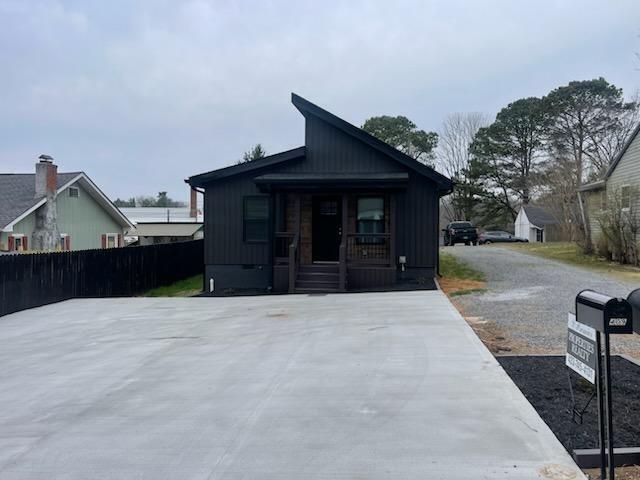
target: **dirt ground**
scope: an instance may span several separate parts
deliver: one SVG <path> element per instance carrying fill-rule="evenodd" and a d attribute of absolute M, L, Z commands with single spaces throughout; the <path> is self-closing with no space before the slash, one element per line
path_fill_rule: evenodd
<path fill-rule="evenodd" d="M 616 480 L 640 480 L 640 466 L 631 466 L 629 467 L 620 467 L 615 469 Z M 589 480 L 600 480 L 600 469 L 587 469 L 583 471 L 588 475 Z"/>

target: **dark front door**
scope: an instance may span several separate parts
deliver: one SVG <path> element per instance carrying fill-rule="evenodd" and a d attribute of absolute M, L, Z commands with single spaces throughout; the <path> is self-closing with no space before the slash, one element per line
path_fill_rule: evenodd
<path fill-rule="evenodd" d="M 341 239 L 341 203 L 339 197 L 313 197 L 312 239 L 312 247 L 313 261 L 339 261 L 339 247 Z"/>

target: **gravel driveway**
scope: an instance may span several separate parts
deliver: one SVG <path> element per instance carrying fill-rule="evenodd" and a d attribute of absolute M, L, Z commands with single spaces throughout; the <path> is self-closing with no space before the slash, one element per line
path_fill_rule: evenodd
<path fill-rule="evenodd" d="M 631 290 L 640 286 L 620 281 L 593 271 L 495 246 L 465 247 L 465 246 L 446 247 L 442 250 L 454 255 L 475 268 L 485 273 L 487 281 L 487 293 L 477 293 L 456 297 L 454 301 L 471 323 L 477 322 L 495 324 L 496 331 L 514 344 L 513 353 L 563 353 L 566 348 L 567 313 L 574 310 L 574 297 L 581 290 L 589 288 L 611 295 L 626 297 Z M 640 336 L 635 334 L 611 339 L 615 351 L 640 356 Z"/>

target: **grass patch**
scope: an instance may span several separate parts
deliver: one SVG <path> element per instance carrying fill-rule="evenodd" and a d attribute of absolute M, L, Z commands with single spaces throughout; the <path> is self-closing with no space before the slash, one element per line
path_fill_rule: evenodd
<path fill-rule="evenodd" d="M 440 251 L 440 272 L 442 276 L 439 280 L 440 285 L 444 292 L 450 296 L 457 296 L 486 291 L 485 284 L 485 278 L 483 273 L 473 268 L 452 254 Z"/>
<path fill-rule="evenodd" d="M 594 255 L 590 255 L 584 254 L 581 248 L 574 243 L 568 242 L 552 242 L 550 243 L 531 243 L 501 244 L 498 248 L 507 248 L 569 264 L 585 268 L 605 274 L 609 275 L 621 280 L 637 282 L 640 281 L 640 269 L 632 266 L 619 264 Z"/>
<path fill-rule="evenodd" d="M 202 292 L 203 279 L 203 275 L 201 274 L 174 283 L 170 285 L 155 288 L 146 292 L 141 296 L 150 297 L 186 297 L 196 295 Z"/>
<path fill-rule="evenodd" d="M 485 288 L 473 288 L 469 289 L 463 290 L 458 290 L 450 292 L 449 295 L 452 297 L 460 296 L 469 294 L 478 293 L 484 293 L 488 290 Z"/>

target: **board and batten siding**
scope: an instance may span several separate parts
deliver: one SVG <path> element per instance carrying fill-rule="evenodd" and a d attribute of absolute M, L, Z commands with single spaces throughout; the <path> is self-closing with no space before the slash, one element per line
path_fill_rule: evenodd
<path fill-rule="evenodd" d="M 404 172 L 405 168 L 395 161 L 387 157 L 382 153 L 330 124 L 323 121 L 312 115 L 307 115 L 305 134 L 306 157 L 303 161 L 290 163 L 278 168 L 277 172 L 306 173 L 395 173 Z"/>
<path fill-rule="evenodd" d="M 261 243 L 249 243 L 244 241 L 244 196 L 263 195 L 256 186 L 253 180 L 256 173 L 252 171 L 252 175 L 243 175 L 208 185 L 205 189 L 204 199 L 206 220 L 204 229 L 205 245 L 205 264 L 212 265 L 264 265 L 270 263 L 270 246 L 269 242 Z"/>
<path fill-rule="evenodd" d="M 437 263 L 437 255 L 439 232 L 438 214 L 439 202 L 439 197 L 434 184 L 417 173 L 411 172 L 406 190 L 399 192 L 396 197 L 396 228 L 397 234 L 396 249 L 397 255 L 406 255 L 408 267 L 423 268 L 435 268 Z"/>

